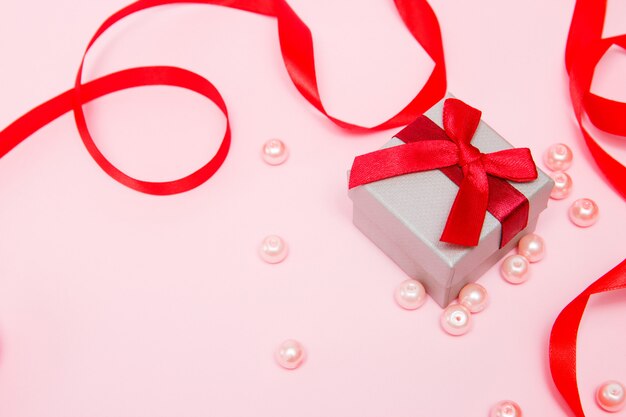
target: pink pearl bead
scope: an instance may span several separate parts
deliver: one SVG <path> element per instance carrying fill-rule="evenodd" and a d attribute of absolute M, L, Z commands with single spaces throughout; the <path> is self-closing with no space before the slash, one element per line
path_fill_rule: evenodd
<path fill-rule="evenodd" d="M 598 388 L 596 392 L 596 400 L 599 406 L 606 411 L 611 412 L 617 412 L 623 409 L 626 404 L 626 396 L 624 387 L 619 381 L 607 381 Z"/>
<path fill-rule="evenodd" d="M 426 300 L 426 292 L 424 287 L 418 280 L 409 279 L 402 282 L 395 290 L 394 297 L 398 305 L 407 310 L 413 310 L 422 306 Z"/>
<path fill-rule="evenodd" d="M 277 165 L 281 164 L 286 161 L 288 155 L 288 151 L 285 145 L 281 140 L 277 139 L 271 139 L 264 144 L 262 151 L 262 155 L 265 162 L 270 165 Z"/>
<path fill-rule="evenodd" d="M 456 336 L 462 335 L 466 333 L 470 330 L 472 321 L 470 311 L 462 305 L 458 304 L 452 304 L 445 308 L 441 316 L 440 323 L 442 327 L 448 334 Z"/>
<path fill-rule="evenodd" d="M 573 183 L 571 177 L 566 173 L 562 171 L 558 171 L 551 173 L 551 177 L 555 183 L 551 191 L 550 198 L 555 199 L 563 199 L 569 196 L 572 188 Z"/>
<path fill-rule="evenodd" d="M 521 238 L 518 244 L 518 254 L 523 256 L 532 263 L 536 262 L 540 260 L 544 257 L 545 253 L 545 245 L 543 239 L 539 236 L 533 233 L 531 233 Z"/>
<path fill-rule="evenodd" d="M 275 358 L 278 364 L 284 368 L 292 370 L 298 368 L 303 362 L 306 356 L 304 348 L 300 342 L 292 339 L 287 339 L 277 349 L 275 353 Z"/>
<path fill-rule="evenodd" d="M 571 165 L 573 158 L 573 154 L 571 150 L 567 145 L 560 143 L 550 146 L 546 152 L 544 156 L 544 163 L 550 170 L 555 171 L 563 171 L 568 169 Z"/>
<path fill-rule="evenodd" d="M 519 284 L 524 282 L 528 279 L 529 273 L 529 263 L 527 259 L 521 255 L 511 255 L 503 260 L 500 271 L 503 278 L 510 283 L 515 284 Z"/>
<path fill-rule="evenodd" d="M 592 225 L 597 221 L 599 214 L 599 209 L 595 202 L 591 199 L 583 198 L 584 199 L 579 199 L 573 202 L 569 210 L 569 216 L 571 221 L 576 225 L 580 227 L 588 227 Z"/>
<path fill-rule="evenodd" d="M 485 309 L 488 303 L 488 294 L 486 289 L 482 286 L 476 283 L 469 283 L 460 291 L 458 299 L 460 304 L 467 308 L 471 313 L 476 313 L 480 312 Z"/>
<path fill-rule="evenodd" d="M 266 262 L 272 264 L 279 263 L 283 261 L 287 256 L 288 252 L 288 246 L 281 237 L 274 235 L 270 235 L 265 238 L 262 243 L 259 249 L 259 253 L 262 259 Z"/>
<path fill-rule="evenodd" d="M 506 401 L 501 401 L 494 405 L 491 410 L 489 416 L 492 417 L 522 417 L 522 412 L 520 406 L 516 402 L 508 400 L 504 400 Z"/>

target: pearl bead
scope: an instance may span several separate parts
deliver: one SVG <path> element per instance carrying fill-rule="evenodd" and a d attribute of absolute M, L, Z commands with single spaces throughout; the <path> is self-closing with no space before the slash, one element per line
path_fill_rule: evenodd
<path fill-rule="evenodd" d="M 550 198 L 555 199 L 563 199 L 569 196 L 572 188 L 573 183 L 571 177 L 566 173 L 562 171 L 558 171 L 551 173 L 551 177 L 555 183 L 551 191 Z"/>
<path fill-rule="evenodd" d="M 571 221 L 576 225 L 580 227 L 588 227 L 592 225 L 597 221 L 599 214 L 599 208 L 593 200 L 584 198 L 583 199 L 579 199 L 573 202 L 569 210 L 569 216 Z"/>
<path fill-rule="evenodd" d="M 518 254 L 523 256 L 532 263 L 536 262 L 540 260 L 544 257 L 545 253 L 545 245 L 543 239 L 539 236 L 535 234 L 531 233 L 521 238 L 518 244 Z"/>
<path fill-rule="evenodd" d="M 277 349 L 275 353 L 275 358 L 278 364 L 284 368 L 289 369 L 296 369 L 302 364 L 306 356 L 304 348 L 300 342 L 292 339 L 288 339 L 281 343 L 281 344 Z"/>
<path fill-rule="evenodd" d="M 617 412 L 623 409 L 626 404 L 625 388 L 620 382 L 614 381 L 607 381 L 598 388 L 596 392 L 596 400 L 599 406 L 606 411 L 611 412 Z"/>
<path fill-rule="evenodd" d="M 506 281 L 513 284 L 519 284 L 524 282 L 528 279 L 529 271 L 529 263 L 527 259 L 521 255 L 511 255 L 504 259 L 501 265 L 501 274 Z"/>
<path fill-rule="evenodd" d="M 488 294 L 486 289 L 482 286 L 476 283 L 469 283 L 460 291 L 458 299 L 460 304 L 467 308 L 471 313 L 476 313 L 480 312 L 485 309 L 488 303 Z"/>
<path fill-rule="evenodd" d="M 567 145 L 560 143 L 550 146 L 546 152 L 544 156 L 544 163 L 550 170 L 555 171 L 563 171 L 568 169 L 571 165 L 573 158 L 573 154 L 571 150 Z"/>
<path fill-rule="evenodd" d="M 516 402 L 508 400 L 504 400 L 506 401 L 501 401 L 494 405 L 491 410 L 489 416 L 492 417 L 522 417 L 522 412 L 520 406 Z"/>
<path fill-rule="evenodd" d="M 287 245 L 281 237 L 274 235 L 270 235 L 265 238 L 262 243 L 259 250 L 260 255 L 263 260 L 268 263 L 273 264 L 282 262 L 286 257 L 288 253 L 288 249 Z"/>
<path fill-rule="evenodd" d="M 286 161 L 288 155 L 288 151 L 285 145 L 281 140 L 276 139 L 272 139 L 263 144 L 262 155 L 264 160 L 267 164 L 272 165 L 277 165 L 281 164 Z"/>
<path fill-rule="evenodd" d="M 394 296 L 398 305 L 407 310 L 413 310 L 422 306 L 426 300 L 426 292 L 424 286 L 419 281 L 411 279 L 407 279 L 400 284 L 395 290 Z"/>
<path fill-rule="evenodd" d="M 462 335 L 468 332 L 471 326 L 471 313 L 467 308 L 459 304 L 452 304 L 445 308 L 441 316 L 440 322 L 442 327 L 448 334 L 456 336 Z"/>

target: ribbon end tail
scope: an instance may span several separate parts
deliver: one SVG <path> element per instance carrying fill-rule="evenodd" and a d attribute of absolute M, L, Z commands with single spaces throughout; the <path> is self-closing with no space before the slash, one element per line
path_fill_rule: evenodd
<path fill-rule="evenodd" d="M 348 190 L 350 190 L 358 186 L 357 181 L 355 181 L 350 172 L 348 180 Z"/>
<path fill-rule="evenodd" d="M 439 240 L 446 243 L 460 245 L 468 247 L 476 247 L 479 243 L 480 233 L 474 236 L 466 235 L 460 236 L 455 233 L 448 232 L 446 228 L 442 234 Z"/>
<path fill-rule="evenodd" d="M 451 209 L 440 240 L 444 242 L 474 247 L 478 245 L 485 217 L 487 212 L 489 187 L 486 173 L 482 170 L 482 166 L 475 164 L 471 164 L 463 171 L 466 175 L 461 182 L 458 193 L 455 199 Z"/>

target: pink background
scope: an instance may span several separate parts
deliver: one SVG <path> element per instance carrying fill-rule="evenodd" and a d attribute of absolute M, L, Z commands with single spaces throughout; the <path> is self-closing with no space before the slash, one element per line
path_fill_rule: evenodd
<path fill-rule="evenodd" d="M 142 195 L 115 183 L 98 168 L 83 148 L 70 115 L 50 124 L 0 161 L 0 415 L 9 417 L 214 416 L 486 416 L 490 405 L 506 397 L 520 402 L 527 416 L 566 415 L 546 366 L 549 330 L 559 311 L 581 290 L 624 258 L 626 229 L 625 203 L 602 180 L 583 146 L 571 111 L 563 62 L 564 47 L 574 1 L 431 0 L 442 26 L 451 92 L 483 110 L 485 120 L 514 144 L 530 147 L 538 160 L 549 144 L 562 141 L 575 151 L 573 196 L 563 201 L 551 201 L 537 228 L 548 244 L 548 257 L 532 267 L 532 278 L 522 286 L 507 285 L 494 267 L 480 281 L 492 295 L 491 307 L 475 317 L 474 331 L 461 338 L 448 337 L 437 325 L 441 309 L 431 300 L 420 310 L 407 312 L 394 305 L 392 291 L 405 275 L 352 226 L 345 174 L 354 156 L 380 147 L 394 131 L 358 136 L 339 130 L 312 109 L 292 86 L 281 61 L 274 20 L 210 5 L 165 7 L 130 18 L 107 35 L 89 58 L 88 77 L 135 65 L 168 63 L 196 71 L 214 82 L 225 98 L 232 116 L 233 144 L 229 158 L 216 176 L 193 192 L 167 198 Z M 432 64 L 402 25 L 391 1 L 289 0 L 314 33 L 322 95 L 330 112 L 346 120 L 372 125 L 398 111 L 420 88 Z M 87 106 L 90 126 L 103 151 L 121 168 L 144 179 L 163 180 L 190 172 L 214 151 L 225 124 L 219 112 L 200 97 L 170 88 L 150 88 L 120 93 Z M 98 25 L 127 1 L 3 1 L 0 10 L 0 127 L 71 85 L 82 50 Z M 593 388 L 606 379 L 626 380 L 625 291 L 594 297 L 580 329 L 579 377 L 583 404 L 589 416 L 605 415 L 593 403 Z M 593 89 L 607 96 L 626 101 L 624 52 L 611 52 L 605 59 Z M 286 337 L 300 339 L 308 348 L 309 359 L 298 371 L 286 372 L 272 361 L 273 348 Z M 592 197 L 601 208 L 600 222 L 588 229 L 575 228 L 566 217 L 567 206 L 578 197 Z M 292 250 L 284 264 L 266 265 L 256 256 L 258 242 L 269 233 L 283 234 Z M 291 159 L 279 168 L 265 165 L 258 154 L 263 141 L 281 137 L 291 149 Z M 626 32 L 626 2 L 611 0 L 605 35 Z M 605 138 L 603 144 L 626 162 L 623 138 Z"/>

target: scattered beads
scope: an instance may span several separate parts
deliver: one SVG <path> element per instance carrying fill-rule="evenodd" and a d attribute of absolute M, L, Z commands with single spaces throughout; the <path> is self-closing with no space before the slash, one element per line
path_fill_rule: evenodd
<path fill-rule="evenodd" d="M 571 165 L 573 158 L 573 154 L 571 150 L 567 145 L 560 143 L 550 146 L 544 155 L 544 163 L 550 170 L 555 171 L 563 171 L 568 169 Z"/>
<path fill-rule="evenodd" d="M 598 387 L 596 394 L 596 400 L 598 405 L 604 410 L 608 412 L 617 412 L 623 409 L 626 404 L 626 397 L 624 385 L 617 381 L 607 381 Z"/>
<path fill-rule="evenodd" d="M 470 330 L 472 323 L 472 313 L 477 313 L 485 309 L 488 303 L 488 294 L 485 288 L 478 284 L 474 283 L 469 283 L 462 288 L 457 299 L 458 303 L 448 305 L 444 310 L 440 318 L 440 324 L 444 331 L 451 335 L 456 336 L 462 335 L 466 333 Z"/>
<path fill-rule="evenodd" d="M 573 157 L 571 149 L 564 144 L 559 143 L 549 147 L 544 156 L 544 161 L 547 167 L 555 172 L 551 174 L 554 184 L 550 197 L 554 199 L 561 199 L 566 198 L 570 194 L 573 182 L 570 176 L 563 171 L 567 170 L 571 165 Z M 599 213 L 598 207 L 594 201 L 590 199 L 584 198 L 573 202 L 569 209 L 568 214 L 571 221 L 576 225 L 580 227 L 588 227 L 594 224 L 597 220 Z"/>
<path fill-rule="evenodd" d="M 394 297 L 398 305 L 407 310 L 414 310 L 422 306 L 426 300 L 426 292 L 424 286 L 419 281 L 412 279 L 407 279 L 400 284 L 395 290 Z"/>
<path fill-rule="evenodd" d="M 278 364 L 284 368 L 292 370 L 298 368 L 303 362 L 306 356 L 304 346 L 299 342 L 292 339 L 287 339 L 277 349 L 275 353 L 275 358 Z"/>
<path fill-rule="evenodd" d="M 569 210 L 569 216 L 571 221 L 576 225 L 580 227 L 588 227 L 592 225 L 597 221 L 599 214 L 599 209 L 595 202 L 591 199 L 583 198 L 584 199 L 579 199 L 573 202 Z"/>
<path fill-rule="evenodd" d="M 520 406 L 516 402 L 508 400 L 504 400 L 506 401 L 501 401 L 494 405 L 491 410 L 489 416 L 492 417 L 522 417 L 522 412 Z"/>
<path fill-rule="evenodd" d="M 563 199 L 569 196 L 572 188 L 573 183 L 571 177 L 566 173 L 562 171 L 555 171 L 557 172 L 551 173 L 551 177 L 555 183 L 551 192 L 550 198 L 555 199 Z"/>
<path fill-rule="evenodd" d="M 486 289 L 482 286 L 476 283 L 469 283 L 460 291 L 458 299 L 460 304 L 468 309 L 472 313 L 476 313 L 480 312 L 484 310 L 488 303 L 488 294 Z"/>
<path fill-rule="evenodd" d="M 519 254 L 507 256 L 500 265 L 500 272 L 502 277 L 511 284 L 520 284 L 528 280 L 530 273 L 530 262 L 534 263 L 540 261 L 545 255 L 545 244 L 543 239 L 537 234 L 531 233 L 522 237 L 518 243 L 517 250 Z"/>
<path fill-rule="evenodd" d="M 288 253 L 288 249 L 287 245 L 281 237 L 274 235 L 270 235 L 265 238 L 260 246 L 259 253 L 262 259 L 266 262 L 271 264 L 280 263 L 286 258 Z"/>
<path fill-rule="evenodd" d="M 285 145 L 281 140 L 277 139 L 272 139 L 263 144 L 262 155 L 263 159 L 267 164 L 272 165 L 279 165 L 286 161 L 288 157 L 288 150 Z"/>
<path fill-rule="evenodd" d="M 445 308 L 441 316 L 440 323 L 442 327 L 448 334 L 456 336 L 463 335 L 469 331 L 472 323 L 470 311 L 467 308 L 460 304 L 452 304 Z"/>
<path fill-rule="evenodd" d="M 488 294 L 485 288 L 476 283 L 469 283 L 459 291 L 458 304 L 448 306 L 445 310 L 441 318 L 441 324 L 445 331 L 454 335 L 458 335 L 466 333 L 469 329 L 470 315 L 484 310 L 488 303 Z M 545 256 L 545 245 L 543 239 L 538 235 L 531 233 L 521 238 L 518 244 L 518 254 L 509 256 L 503 260 L 500 269 L 501 274 L 505 280 L 513 284 L 519 284 L 525 282 L 528 278 L 530 273 L 529 268 L 529 262 L 538 262 Z M 462 310 L 458 307 L 463 307 L 465 311 Z"/>
<path fill-rule="evenodd" d="M 543 258 L 545 254 L 545 245 L 543 239 L 539 236 L 533 233 L 531 233 L 521 238 L 518 244 L 518 254 L 524 256 L 528 261 L 532 263 L 537 262 Z"/>
<path fill-rule="evenodd" d="M 515 284 L 519 284 L 524 282 L 528 279 L 529 273 L 529 262 L 523 255 L 511 255 L 504 259 L 501 265 L 500 271 L 503 278 L 510 283 Z"/>

